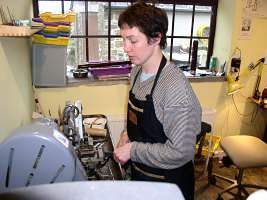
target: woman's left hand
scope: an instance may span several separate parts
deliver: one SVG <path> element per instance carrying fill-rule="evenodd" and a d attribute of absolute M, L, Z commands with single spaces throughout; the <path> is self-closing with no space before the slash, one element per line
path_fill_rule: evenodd
<path fill-rule="evenodd" d="M 123 165 L 129 160 L 130 160 L 131 145 L 133 144 L 130 143 L 128 143 L 124 145 L 119 147 L 114 150 L 113 155 L 114 159 L 122 165 Z"/>

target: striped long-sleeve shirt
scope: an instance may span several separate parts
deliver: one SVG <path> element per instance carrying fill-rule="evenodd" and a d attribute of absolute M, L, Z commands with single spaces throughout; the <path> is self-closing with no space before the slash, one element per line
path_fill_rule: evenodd
<path fill-rule="evenodd" d="M 167 141 L 163 144 L 159 143 L 150 144 L 152 143 L 132 142 L 131 155 L 131 160 L 133 161 L 142 163 L 152 167 L 170 169 L 180 167 L 194 158 L 196 135 L 200 133 L 201 127 L 201 117 L 202 113 L 200 104 L 188 80 L 180 69 L 172 63 L 167 63 L 162 72 L 159 78 L 153 94 L 153 101 L 157 118 L 163 125 L 164 131 L 167 137 Z M 142 82 L 140 80 L 140 72 L 133 88 L 133 92 L 138 100 L 145 100 L 145 96 L 150 93 L 154 81 L 155 75 Z M 141 67 L 137 66 L 132 69 L 130 88 L 132 87 L 133 81 L 140 68 Z"/>

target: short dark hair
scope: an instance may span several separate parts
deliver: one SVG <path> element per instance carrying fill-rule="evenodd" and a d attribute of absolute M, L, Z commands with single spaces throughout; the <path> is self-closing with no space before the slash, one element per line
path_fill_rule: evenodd
<path fill-rule="evenodd" d="M 166 39 L 166 35 L 168 28 L 168 20 L 167 15 L 165 11 L 153 5 L 150 5 L 143 2 L 139 2 L 130 6 L 124 11 L 120 14 L 118 22 L 118 26 L 122 29 L 124 25 L 127 25 L 132 28 L 133 27 L 138 27 L 141 32 L 145 34 L 149 41 L 154 38 L 158 37 L 159 33 L 161 34 L 160 48 L 163 49 L 165 48 L 167 44 Z"/>

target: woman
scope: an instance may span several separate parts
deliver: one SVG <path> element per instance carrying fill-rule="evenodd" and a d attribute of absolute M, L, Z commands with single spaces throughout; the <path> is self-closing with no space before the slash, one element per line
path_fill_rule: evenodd
<path fill-rule="evenodd" d="M 194 170 L 193 161 L 195 148 L 196 136 L 200 131 L 201 127 L 201 108 L 188 80 L 180 69 L 172 63 L 167 60 L 161 51 L 166 45 L 166 35 L 168 28 L 168 21 L 166 13 L 161 9 L 154 6 L 143 3 L 136 3 L 129 7 L 120 15 L 118 23 L 123 40 L 124 50 L 128 55 L 131 62 L 137 66 L 132 69 L 128 106 L 127 121 L 127 130 L 122 133 L 118 144 L 114 152 L 114 158 L 123 165 L 127 162 L 131 160 L 132 180 L 151 181 L 158 181 L 174 183 L 178 185 L 186 199 L 194 199 Z"/>

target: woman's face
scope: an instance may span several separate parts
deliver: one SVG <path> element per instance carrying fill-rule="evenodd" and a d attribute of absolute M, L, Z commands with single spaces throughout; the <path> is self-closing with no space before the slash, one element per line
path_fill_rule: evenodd
<path fill-rule="evenodd" d="M 141 32 L 140 32 L 139 28 L 135 27 L 131 28 L 127 25 L 125 25 L 121 28 L 120 33 L 123 39 L 123 43 L 124 51 L 128 54 L 130 61 L 134 64 L 138 65 L 142 65 L 146 63 L 149 59 L 154 51 L 155 45 L 151 43 L 152 44 L 149 43 L 147 38 L 145 34 Z"/>

